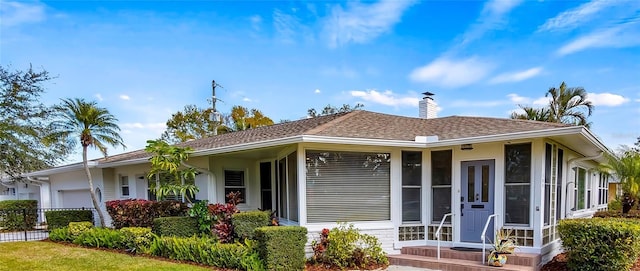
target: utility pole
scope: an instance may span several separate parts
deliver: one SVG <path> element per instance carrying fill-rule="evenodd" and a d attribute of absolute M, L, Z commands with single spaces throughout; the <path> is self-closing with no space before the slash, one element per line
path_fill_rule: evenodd
<path fill-rule="evenodd" d="M 217 99 L 216 97 L 215 90 L 217 85 L 213 79 L 212 82 L 212 112 L 211 119 L 214 123 L 213 128 L 213 135 L 217 135 L 217 129 L 221 121 L 221 115 L 216 109 L 216 103 Z"/>

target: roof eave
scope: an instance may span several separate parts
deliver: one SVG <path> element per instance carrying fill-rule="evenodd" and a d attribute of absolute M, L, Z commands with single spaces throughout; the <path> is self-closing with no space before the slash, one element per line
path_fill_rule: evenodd
<path fill-rule="evenodd" d="M 494 135 L 490 135 L 443 140 L 425 143 L 427 147 L 441 147 L 454 145 L 483 143 L 501 141 L 505 141 L 518 140 L 530 138 L 536 138 L 577 134 L 582 134 L 583 128 L 580 126 L 572 126 L 568 127 L 556 128 L 532 131 L 518 132 Z"/>
<path fill-rule="evenodd" d="M 83 163 L 76 163 L 68 165 L 62 166 L 31 172 L 23 174 L 24 177 L 30 177 L 47 176 L 53 174 L 63 173 L 72 171 L 80 169 L 83 169 L 84 167 Z M 87 162 L 89 169 L 97 167 L 98 163 L 99 162 L 93 161 L 89 161 Z"/>

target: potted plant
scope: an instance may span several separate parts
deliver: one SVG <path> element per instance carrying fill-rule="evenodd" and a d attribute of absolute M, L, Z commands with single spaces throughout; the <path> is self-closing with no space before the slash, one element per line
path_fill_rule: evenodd
<path fill-rule="evenodd" d="M 507 254 L 511 254 L 515 251 L 517 243 L 516 238 L 512 235 L 513 231 L 512 229 L 507 229 L 501 228 L 496 232 L 493 244 L 493 249 L 488 257 L 488 265 L 501 267 L 506 263 L 507 259 Z"/>

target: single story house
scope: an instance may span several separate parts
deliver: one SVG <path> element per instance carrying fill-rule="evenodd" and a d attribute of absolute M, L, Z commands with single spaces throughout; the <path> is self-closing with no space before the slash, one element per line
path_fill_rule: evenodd
<path fill-rule="evenodd" d="M 420 103 L 421 118 L 392 115 L 359 110 L 283 123 L 195 140 L 180 144 L 195 149 L 188 163 L 208 170 L 212 174 L 199 174 L 195 181 L 200 190 L 195 199 L 205 199 L 211 202 L 224 202 L 226 192 L 241 191 L 245 201 L 239 205 L 242 210 L 269 209 L 277 211 L 281 223 L 308 227 L 310 238 L 315 238 L 322 229 L 336 226 L 336 222 L 351 222 L 363 232 L 377 236 L 388 253 L 398 253 L 403 246 L 436 245 L 434 234 L 444 216 L 451 213 L 443 225 L 442 244 L 446 246 L 481 247 L 481 233 L 490 215 L 497 214 L 489 223 L 489 236 L 502 227 L 514 229 L 521 253 L 540 253 L 545 261 L 559 250 L 558 221 L 565 218 L 587 216 L 607 207 L 609 180 L 596 171 L 597 165 L 604 161 L 603 154 L 610 150 L 586 127 L 544 122 L 484 117 L 433 117 L 433 102 L 429 96 Z M 150 198 L 149 183 L 145 176 L 149 169 L 148 155 L 143 149 L 89 162 L 100 203 L 115 199 Z M 45 205 L 52 207 L 92 207 L 81 162 L 25 174 L 34 180 L 46 181 L 50 190 Z"/>

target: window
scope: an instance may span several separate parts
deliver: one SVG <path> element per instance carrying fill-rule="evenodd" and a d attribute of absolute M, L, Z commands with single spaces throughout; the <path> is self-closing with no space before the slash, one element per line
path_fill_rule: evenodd
<path fill-rule="evenodd" d="M 560 220 L 561 218 L 561 198 L 563 186 L 563 178 L 564 174 L 563 167 L 564 163 L 563 162 L 563 151 L 562 149 L 558 149 L 557 156 L 557 176 L 556 197 L 556 222 Z"/>
<path fill-rule="evenodd" d="M 422 172 L 422 152 L 408 151 L 403 151 L 402 154 L 402 222 L 421 222 L 421 194 Z"/>
<path fill-rule="evenodd" d="M 545 161 L 544 184 L 544 212 L 543 216 L 544 220 L 544 225 L 549 225 L 551 206 L 551 197 L 552 175 L 555 177 L 554 172 L 552 172 L 553 158 L 553 146 L 547 143 L 545 146 Z"/>
<path fill-rule="evenodd" d="M 128 176 L 121 176 L 120 179 L 121 197 L 128 197 L 130 194 L 129 187 L 129 183 Z"/>
<path fill-rule="evenodd" d="M 530 208 L 531 164 L 531 143 L 518 144 L 505 145 L 505 224 L 520 225 L 529 225 L 530 221 Z"/>
<path fill-rule="evenodd" d="M 309 223 L 345 221 L 381 221 L 390 219 L 390 153 L 350 152 L 307 150 L 306 155 L 306 171 L 307 219 Z"/>
<path fill-rule="evenodd" d="M 245 176 L 245 172 L 241 170 L 224 170 L 225 190 L 225 196 L 231 192 L 240 192 L 240 196 L 241 200 L 240 203 L 246 203 L 246 200 Z"/>
<path fill-rule="evenodd" d="M 587 173 L 586 169 L 578 167 L 573 168 L 575 179 L 575 183 L 576 185 L 574 191 L 574 210 L 581 210 L 586 208 L 586 191 Z"/>
<path fill-rule="evenodd" d="M 277 213 L 280 218 L 295 222 L 299 221 L 298 198 L 297 158 L 297 152 L 294 152 L 276 162 L 277 163 L 276 192 Z"/>
<path fill-rule="evenodd" d="M 260 164 L 260 168 L 261 202 L 261 206 L 263 210 L 272 210 L 272 188 L 271 190 L 272 184 L 271 185 L 272 177 L 272 166 L 271 162 L 262 162 Z"/>
<path fill-rule="evenodd" d="M 432 222 L 440 222 L 444 215 L 451 212 L 451 187 L 452 165 L 452 150 L 445 150 L 441 151 L 431 151 L 431 172 L 432 194 Z"/>
<path fill-rule="evenodd" d="M 600 173 L 599 176 L 598 197 L 598 205 L 606 205 L 608 202 L 608 177 L 605 173 Z"/>

